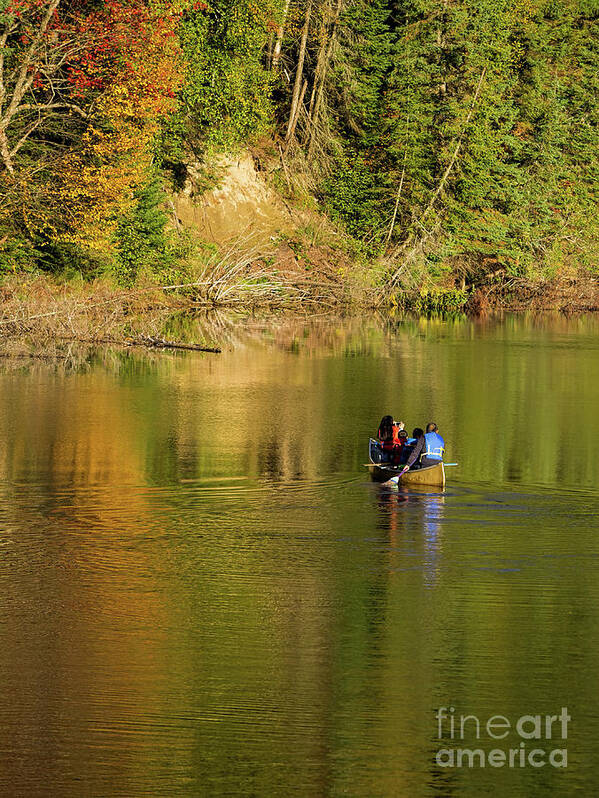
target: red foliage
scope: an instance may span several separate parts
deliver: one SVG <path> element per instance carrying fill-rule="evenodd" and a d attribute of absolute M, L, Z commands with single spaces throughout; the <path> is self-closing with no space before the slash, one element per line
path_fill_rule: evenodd
<path fill-rule="evenodd" d="M 41 65 L 46 59 L 62 61 L 64 54 L 68 54 L 61 67 L 62 78 L 66 80 L 73 97 L 79 99 L 94 96 L 117 84 L 124 86 L 130 96 L 143 93 L 148 111 L 160 114 L 167 109 L 178 86 L 177 66 L 178 48 L 176 29 L 180 15 L 175 11 L 174 0 L 161 3 L 160 10 L 149 8 L 144 0 L 106 0 L 99 6 L 96 0 L 74 0 L 58 5 L 45 29 L 41 27 L 53 0 L 9 0 L 4 13 L 13 15 L 18 22 L 13 41 L 25 49 L 32 45 L 42 32 L 41 45 L 32 63 Z M 33 89 L 43 90 L 46 80 L 42 71 L 35 75 Z M 195 3 L 200 8 L 208 6 L 200 1 Z M 57 59 L 51 59 L 53 49 Z"/>
<path fill-rule="evenodd" d="M 166 51 L 176 54 L 174 45 L 176 16 L 152 13 L 144 3 L 139 0 L 124 2 L 117 0 L 106 0 L 102 8 L 80 16 L 74 23 L 72 30 L 78 41 L 85 43 L 80 52 L 70 60 L 67 72 L 74 94 L 82 96 L 92 91 L 102 90 L 116 82 L 134 85 L 156 101 L 165 96 L 172 97 L 174 88 L 165 79 L 162 54 Z M 152 68 L 158 70 L 153 74 Z"/>

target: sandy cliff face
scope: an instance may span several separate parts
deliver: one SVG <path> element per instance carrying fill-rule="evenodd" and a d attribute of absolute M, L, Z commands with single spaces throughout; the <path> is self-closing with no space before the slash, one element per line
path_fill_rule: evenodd
<path fill-rule="evenodd" d="M 251 237 L 254 245 L 265 244 L 280 232 L 290 233 L 294 227 L 292 214 L 256 169 L 251 155 L 245 152 L 236 157 L 220 156 L 216 166 L 223 171 L 223 176 L 216 189 L 202 193 L 197 187 L 197 172 L 191 167 L 183 190 L 173 196 L 173 206 L 179 222 L 183 227 L 195 229 L 202 239 L 219 244 L 239 238 Z"/>
<path fill-rule="evenodd" d="M 246 151 L 237 156 L 220 156 L 215 164 L 217 171 L 222 173 L 216 188 L 206 192 L 202 185 L 204 172 L 198 164 L 197 170 L 188 166 L 188 175 L 183 189 L 172 196 L 171 210 L 176 216 L 176 223 L 183 228 L 190 229 L 204 241 L 218 245 L 222 254 L 231 246 L 238 253 L 243 253 L 250 259 L 249 270 L 270 271 L 277 280 L 282 279 L 304 290 L 305 286 L 331 291 L 340 296 L 345 290 L 345 284 L 354 267 L 352 260 L 343 247 L 343 241 L 325 216 L 289 206 L 269 184 L 264 173 L 257 169 L 252 155 Z"/>

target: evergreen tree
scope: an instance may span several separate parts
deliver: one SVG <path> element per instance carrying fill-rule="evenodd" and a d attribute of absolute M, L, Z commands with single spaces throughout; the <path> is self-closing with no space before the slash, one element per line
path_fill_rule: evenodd
<path fill-rule="evenodd" d="M 131 285 L 144 269 L 160 273 L 168 264 L 170 260 L 168 244 L 165 233 L 166 217 L 161 206 L 164 201 L 164 193 L 160 179 L 156 172 L 150 172 L 146 181 L 135 193 L 136 203 L 129 213 L 122 217 L 116 231 L 116 257 L 114 268 L 118 281 L 124 285 Z"/>
<path fill-rule="evenodd" d="M 530 256 L 554 270 L 573 262 L 596 268 L 596 252 L 599 233 L 597 206 L 599 197 L 599 4 L 593 0 L 549 0 L 532 16 L 527 26 L 522 70 L 517 130 L 520 143 L 514 165 L 522 185 L 523 201 L 516 210 L 524 232 L 523 239 Z"/>

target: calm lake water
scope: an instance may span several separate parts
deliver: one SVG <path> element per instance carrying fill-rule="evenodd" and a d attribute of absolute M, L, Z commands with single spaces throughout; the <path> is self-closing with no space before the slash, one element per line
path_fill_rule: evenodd
<path fill-rule="evenodd" d="M 100 352 L 84 363 L 4 363 L 0 375 L 0 740 L 0 793 L 7 796 L 406 796 L 591 796 L 599 792 L 599 318 L 508 319 L 501 321 L 386 321 L 381 318 L 240 321 L 220 317 L 188 324 L 187 335 L 208 333 L 225 348 L 224 354 Z M 370 483 L 365 467 L 368 439 L 387 412 L 413 426 L 434 419 L 447 440 L 448 484 L 445 491 L 387 489 Z M 439 749 L 525 750 L 567 750 L 567 767 L 516 765 L 445 767 L 437 761 Z M 559 720 L 551 738 L 527 740 L 513 727 L 522 715 L 559 715 L 564 706 L 570 717 L 565 741 Z M 483 724 L 493 715 L 504 715 L 513 726 L 502 740 L 490 738 Z M 459 739 L 459 715 L 474 715 L 482 723 L 480 741 L 472 718 Z M 438 708 L 457 718 L 453 740 L 448 719 L 438 731 Z"/>

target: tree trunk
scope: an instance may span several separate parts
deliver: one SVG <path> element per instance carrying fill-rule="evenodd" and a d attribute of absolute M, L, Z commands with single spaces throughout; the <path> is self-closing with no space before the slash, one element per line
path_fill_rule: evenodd
<path fill-rule="evenodd" d="M 405 170 L 407 154 L 407 146 L 404 152 L 404 159 L 401 176 L 395 203 L 394 210 L 389 230 L 386 238 L 385 245 L 387 247 L 391 239 L 397 218 L 399 208 L 399 204 L 405 177 Z"/>
<path fill-rule="evenodd" d="M 319 51 L 310 106 L 309 115 L 308 159 L 312 159 L 315 143 L 315 135 L 317 128 L 318 119 L 323 98 L 327 72 L 332 58 L 337 24 L 342 10 L 343 0 L 337 0 L 337 4 L 334 12 L 332 12 L 329 4 L 328 8 L 331 17 L 326 36 Z"/>
<path fill-rule="evenodd" d="M 268 70 L 272 70 L 273 54 L 274 39 L 274 35 L 272 32 L 269 36 L 267 45 L 266 50 L 266 65 Z"/>
<path fill-rule="evenodd" d="M 271 69 L 275 70 L 278 69 L 281 54 L 282 42 L 284 37 L 285 27 L 287 17 L 290 4 L 290 0 L 285 0 L 285 3 L 280 25 L 278 27 L 276 41 L 275 43 L 271 61 Z"/>
<path fill-rule="evenodd" d="M 441 78 L 439 86 L 439 97 L 445 98 L 447 91 L 447 83 L 445 77 L 445 61 L 446 39 L 445 34 L 447 23 L 447 0 L 443 0 L 443 10 L 439 18 L 437 29 L 437 45 L 439 52 L 438 59 Z"/>
<path fill-rule="evenodd" d="M 327 0 L 326 5 L 326 11 L 324 11 L 321 23 L 321 40 L 318 52 L 316 67 L 314 74 L 313 83 L 308 113 L 308 117 L 311 122 L 316 95 L 321 77 L 324 71 L 325 57 L 328 42 L 331 11 L 331 0 Z"/>
<path fill-rule="evenodd" d="M 290 127 L 288 131 L 288 138 L 285 150 L 287 150 L 293 138 L 306 92 L 308 84 L 307 80 L 304 80 L 298 102 L 296 107 L 296 111 L 294 117 L 290 121 Z"/>
<path fill-rule="evenodd" d="M 400 200 L 404 182 L 407 161 L 408 147 L 408 139 L 410 127 L 410 117 L 408 113 L 406 120 L 406 128 L 404 144 L 404 152 L 402 166 L 402 170 L 395 203 L 394 210 L 389 230 L 386 239 L 385 246 L 388 247 L 391 240 L 398 213 Z"/>
<path fill-rule="evenodd" d="M 293 92 L 289 119 L 285 141 L 289 143 L 293 135 L 299 110 L 300 96 L 302 89 L 303 68 L 305 59 L 313 0 L 307 0 L 306 13 L 304 26 L 302 32 L 301 40 Z"/>
<path fill-rule="evenodd" d="M 0 155 L 5 167 L 9 174 L 14 175 L 14 169 L 11 156 L 10 149 L 6 135 L 3 129 L 0 128 Z"/>

